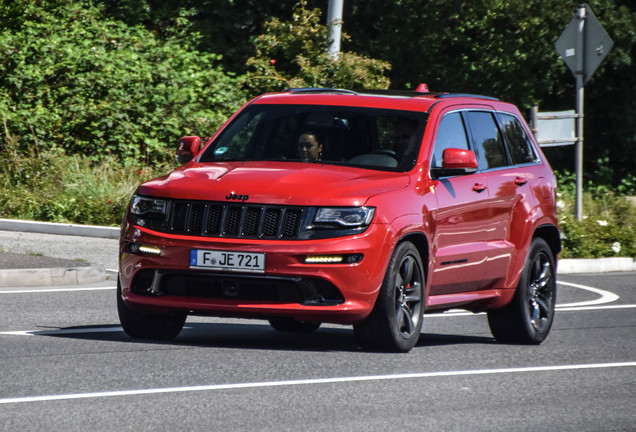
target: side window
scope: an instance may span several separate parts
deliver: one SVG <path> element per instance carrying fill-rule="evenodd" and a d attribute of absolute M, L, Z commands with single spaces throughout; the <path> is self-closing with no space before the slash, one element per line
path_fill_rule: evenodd
<path fill-rule="evenodd" d="M 493 116 L 490 112 L 476 111 L 469 111 L 466 114 L 474 143 L 480 169 L 486 169 L 504 166 L 508 165 L 508 162 L 502 138 Z"/>
<path fill-rule="evenodd" d="M 455 112 L 445 115 L 441 120 L 437 134 L 434 147 L 431 167 L 436 168 L 441 168 L 443 151 L 448 148 L 452 148 L 469 149 L 466 132 L 460 112 Z"/>
<path fill-rule="evenodd" d="M 537 157 L 533 149 L 531 141 L 521 123 L 515 116 L 504 114 L 498 114 L 502 132 L 509 153 L 513 164 L 519 164 L 532 163 L 537 161 Z"/>

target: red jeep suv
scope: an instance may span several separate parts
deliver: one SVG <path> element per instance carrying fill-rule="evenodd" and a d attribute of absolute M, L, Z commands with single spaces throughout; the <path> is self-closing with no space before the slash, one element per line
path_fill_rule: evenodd
<path fill-rule="evenodd" d="M 143 183 L 133 195 L 122 225 L 117 301 L 120 320 L 125 332 L 135 338 L 168 339 L 178 336 L 189 314 L 265 319 L 277 330 L 311 332 L 324 323 L 352 324 L 357 341 L 364 349 L 407 352 L 417 343 L 425 313 L 457 308 L 485 312 L 496 341 L 537 345 L 547 337 L 553 321 L 556 298 L 556 258 L 561 246 L 555 211 L 555 176 L 518 109 L 497 99 L 475 95 L 421 92 L 371 91 L 307 88 L 260 96 L 246 104 L 210 139 L 202 144 L 200 137 L 182 137 L 176 155 L 184 164 L 168 175 Z"/>

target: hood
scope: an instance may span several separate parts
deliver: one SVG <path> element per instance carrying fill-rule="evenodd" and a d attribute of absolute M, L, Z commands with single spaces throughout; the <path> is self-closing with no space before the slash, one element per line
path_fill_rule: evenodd
<path fill-rule="evenodd" d="M 407 187 L 409 183 L 409 176 L 404 173 L 378 171 L 349 167 L 293 162 L 234 162 L 210 164 L 191 163 L 177 169 L 168 175 L 146 182 L 139 187 L 137 193 L 179 199 L 222 201 L 235 201 L 253 203 L 279 205 L 330 205 L 339 206 L 364 205 L 371 196 L 390 191 Z"/>

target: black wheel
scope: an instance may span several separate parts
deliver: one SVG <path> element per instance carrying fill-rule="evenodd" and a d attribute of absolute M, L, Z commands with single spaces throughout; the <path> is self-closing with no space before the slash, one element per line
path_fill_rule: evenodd
<path fill-rule="evenodd" d="M 405 242 L 398 245 L 391 258 L 374 308 L 369 317 L 360 323 L 354 325 L 354 332 L 359 343 L 363 349 L 397 352 L 409 352 L 418 341 L 422 324 L 424 301 L 424 272 L 422 262 L 418 251 L 412 243 Z"/>
<path fill-rule="evenodd" d="M 553 323 L 556 300 L 556 281 L 554 257 L 547 243 L 542 238 L 535 238 L 531 244 L 523 271 L 513 299 L 510 304 L 501 309 L 488 311 L 488 320 L 493 335 L 497 341 L 506 343 L 527 344 L 540 344 L 547 337 Z"/>
<path fill-rule="evenodd" d="M 304 321 L 300 321 L 290 317 L 277 317 L 269 319 L 270 326 L 278 331 L 308 333 L 311 333 L 315 331 L 319 328 L 321 324 L 320 322 Z"/>
<path fill-rule="evenodd" d="M 178 313 L 162 314 L 137 311 L 128 307 L 123 300 L 121 294 L 122 292 L 120 283 L 118 279 L 117 294 L 117 308 L 121 326 L 128 335 L 134 338 L 161 340 L 170 340 L 175 338 L 181 331 L 188 315 L 184 313 Z"/>

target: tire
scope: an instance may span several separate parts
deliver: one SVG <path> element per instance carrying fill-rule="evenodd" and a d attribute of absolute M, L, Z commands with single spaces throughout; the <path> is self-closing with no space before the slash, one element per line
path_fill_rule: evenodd
<path fill-rule="evenodd" d="M 319 328 L 321 324 L 320 322 L 304 321 L 300 321 L 293 318 L 287 317 L 278 317 L 269 319 L 269 322 L 272 328 L 279 331 L 289 332 L 310 333 L 314 332 Z"/>
<path fill-rule="evenodd" d="M 137 311 L 128 307 L 123 300 L 121 286 L 118 279 L 117 294 L 117 309 L 121 325 L 127 335 L 133 338 L 159 340 L 172 340 L 179 334 L 183 327 L 187 318 L 187 314 L 183 313 L 174 313 L 166 314 L 152 313 Z"/>
<path fill-rule="evenodd" d="M 403 242 L 398 245 L 392 255 L 374 308 L 369 316 L 363 321 L 354 325 L 354 332 L 359 344 L 363 349 L 376 351 L 399 352 L 408 352 L 414 347 L 420 337 L 424 307 L 424 287 L 425 283 L 424 270 L 419 252 L 411 242 Z"/>
<path fill-rule="evenodd" d="M 492 334 L 498 342 L 517 344 L 540 344 L 546 339 L 553 323 L 557 293 L 556 288 L 556 271 L 553 253 L 545 241 L 540 238 L 535 238 L 531 243 L 521 277 L 514 296 L 510 304 L 500 309 L 488 311 L 488 321 Z"/>

